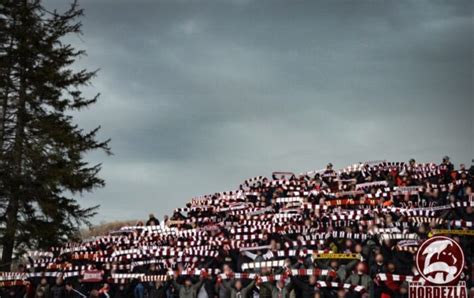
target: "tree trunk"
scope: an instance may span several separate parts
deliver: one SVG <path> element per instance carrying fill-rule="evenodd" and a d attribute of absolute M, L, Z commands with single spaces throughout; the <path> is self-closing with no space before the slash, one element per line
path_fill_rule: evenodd
<path fill-rule="evenodd" d="M 15 196 L 10 199 L 9 204 L 7 208 L 6 215 L 7 218 L 6 223 L 6 229 L 3 241 L 2 258 L 0 267 L 0 271 L 10 271 L 11 268 L 13 252 L 15 243 L 15 236 L 17 227 L 18 219 L 17 217 L 19 204 L 19 197 Z"/>
<path fill-rule="evenodd" d="M 6 212 L 6 219 L 4 239 L 3 240 L 2 259 L 0 267 L 0 271 L 8 271 L 11 266 L 13 252 L 15 244 L 15 237 L 17 229 L 19 205 L 22 195 L 22 175 L 23 153 L 25 118 L 26 81 L 22 76 L 19 95 L 19 105 L 17 115 L 17 120 L 15 138 L 15 143 L 13 151 L 13 165 L 14 163 L 13 184 L 11 187 L 11 194 Z"/>
<path fill-rule="evenodd" d="M 15 134 L 14 145 L 12 155 L 13 171 L 12 175 L 13 179 L 8 205 L 6 211 L 5 231 L 3 241 L 2 258 L 0 266 L 0 271 L 9 271 L 12 264 L 13 255 L 15 244 L 15 238 L 18 227 L 18 213 L 23 194 L 23 181 L 22 177 L 23 171 L 23 149 L 25 134 L 27 83 L 25 76 L 26 72 L 26 59 L 24 56 L 19 58 L 20 72 L 19 70 L 20 82 L 18 97 L 18 104 L 17 108 Z M 23 55 L 27 46 L 25 38 L 23 33 L 19 46 L 23 49 L 20 51 Z M 28 13 L 27 0 L 23 0 L 23 9 L 20 18 Z M 22 25 L 24 24 L 24 20 L 22 20 Z"/>

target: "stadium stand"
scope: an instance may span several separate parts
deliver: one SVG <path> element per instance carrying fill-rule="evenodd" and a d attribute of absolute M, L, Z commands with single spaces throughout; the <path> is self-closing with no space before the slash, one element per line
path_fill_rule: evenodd
<path fill-rule="evenodd" d="M 474 286 L 472 274 L 474 205 L 472 191 L 474 172 L 463 165 L 457 170 L 446 156 L 441 164 L 430 163 L 373 161 L 359 163 L 334 171 L 332 163 L 323 169 L 300 174 L 285 172 L 274 172 L 271 178 L 260 176 L 246 180 L 235 190 L 193 198 L 184 208 L 175 209 L 172 215 L 160 221 L 151 214 L 147 222 L 123 227 L 106 235 L 92 237 L 79 243 L 71 243 L 45 251 L 30 251 L 26 257 L 27 262 L 15 272 L 0 273 L 0 284 L 3 297 L 177 297 L 181 298 L 268 297 L 276 298 L 293 297 L 408 297 L 408 283 L 420 280 L 414 261 L 414 255 L 422 241 L 434 235 L 448 235 L 460 244 L 465 254 L 466 264 L 462 278 L 470 289 Z"/>

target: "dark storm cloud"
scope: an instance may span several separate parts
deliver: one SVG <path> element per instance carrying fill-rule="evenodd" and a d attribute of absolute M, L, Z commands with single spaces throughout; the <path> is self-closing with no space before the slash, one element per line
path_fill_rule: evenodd
<path fill-rule="evenodd" d="M 85 9 L 84 36 L 70 39 L 77 46 L 87 50 L 88 56 L 80 60 L 80 66 L 102 69 L 89 92 L 102 92 L 101 101 L 94 107 L 78 116 L 78 121 L 87 128 L 102 123 L 104 136 L 112 138 L 114 156 L 106 158 L 94 153 L 90 158 L 104 163 L 103 175 L 107 180 L 108 186 L 85 198 L 86 205 L 96 201 L 102 205 L 100 220 L 143 217 L 149 210 L 162 215 L 183 204 L 192 196 L 235 188 L 243 179 L 257 175 L 268 175 L 275 170 L 293 170 L 297 172 L 323 167 L 330 160 L 338 166 L 369 159 L 385 159 L 406 160 L 412 156 L 421 161 L 436 160 L 449 153 L 457 163 L 470 161 L 473 150 L 473 75 L 472 70 L 473 34 L 472 1 L 204 1 L 84 1 L 80 3 Z M 64 7 L 64 1 L 46 1 L 49 7 Z"/>

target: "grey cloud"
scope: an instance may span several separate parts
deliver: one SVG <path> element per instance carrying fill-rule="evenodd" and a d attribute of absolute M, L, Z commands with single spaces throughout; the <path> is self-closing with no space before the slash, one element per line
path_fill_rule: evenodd
<path fill-rule="evenodd" d="M 103 176 L 107 179 L 107 187 L 83 198 L 86 204 L 99 203 L 103 206 L 97 221 L 124 218 L 141 218 L 152 209 L 162 215 L 183 204 L 192 196 L 235 188 L 243 179 L 257 175 L 268 175 L 275 170 L 293 170 L 297 172 L 323 167 L 329 161 L 341 166 L 358 161 L 383 158 L 401 160 L 414 157 L 420 160 L 439 160 L 443 154 L 450 154 L 457 163 L 470 161 L 474 147 L 473 124 L 472 54 L 473 50 L 472 1 L 170 1 L 81 0 L 85 9 L 84 36 L 70 39 L 75 45 L 86 49 L 89 55 L 80 61 L 80 66 L 102 69 L 88 92 L 102 92 L 101 101 L 94 107 L 78 116 L 78 122 L 87 127 L 103 124 L 103 137 L 112 137 L 113 158 L 91 153 L 90 160 L 104 162 Z M 62 8 L 64 1 L 48 0 L 46 5 Z"/>

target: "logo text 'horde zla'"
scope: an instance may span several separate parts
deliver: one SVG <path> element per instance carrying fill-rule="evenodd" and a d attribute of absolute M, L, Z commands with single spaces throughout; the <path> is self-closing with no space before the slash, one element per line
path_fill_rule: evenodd
<path fill-rule="evenodd" d="M 409 283 L 409 298 L 467 298 L 467 290 L 465 281 L 460 281 L 460 277 L 464 267 L 464 255 L 462 249 L 459 244 L 450 238 L 443 236 L 435 236 L 422 243 L 418 250 L 416 257 L 416 266 L 423 280 Z"/>
<path fill-rule="evenodd" d="M 444 285 L 452 283 L 456 281 L 462 272 L 464 265 L 464 254 L 459 244 L 450 238 L 442 236 L 436 236 L 429 239 L 422 244 L 419 249 L 416 256 L 416 263 L 418 271 L 424 279 L 432 284 L 439 285 Z"/>

